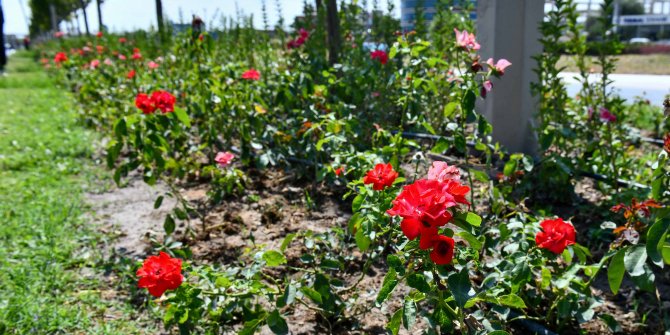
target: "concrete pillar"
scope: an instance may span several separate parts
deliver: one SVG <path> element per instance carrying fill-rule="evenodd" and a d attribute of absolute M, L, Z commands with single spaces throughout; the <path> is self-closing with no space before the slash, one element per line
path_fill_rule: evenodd
<path fill-rule="evenodd" d="M 538 79 L 533 70 L 537 64 L 531 57 L 541 52 L 542 48 L 539 42 L 540 34 L 538 29 L 544 15 L 544 1 L 532 0 L 478 0 L 477 17 L 477 38 L 481 45 L 480 53 L 484 62 L 490 57 L 496 59 L 505 58 L 513 64 L 506 71 L 502 79 L 493 81 L 493 89 L 484 101 L 478 105 L 478 111 L 486 117 L 493 126 L 493 137 L 510 151 L 534 154 L 537 148 L 537 137 L 535 136 L 533 119 L 538 108 L 537 101 L 532 95 L 530 84 Z"/>

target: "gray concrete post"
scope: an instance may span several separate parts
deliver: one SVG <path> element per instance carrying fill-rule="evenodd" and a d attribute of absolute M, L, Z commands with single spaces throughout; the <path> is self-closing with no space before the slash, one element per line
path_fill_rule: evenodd
<path fill-rule="evenodd" d="M 532 96 L 530 84 L 538 79 L 533 70 L 537 64 L 531 57 L 541 52 L 539 25 L 544 15 L 544 1 L 534 0 L 479 0 L 477 11 L 477 37 L 481 46 L 480 53 L 484 62 L 491 56 L 496 61 L 503 57 L 513 64 L 506 70 L 502 80 L 493 80 L 493 89 L 484 101 L 478 104 L 478 111 L 486 117 L 493 126 L 493 138 L 512 152 L 523 152 L 529 154 L 535 154 L 537 147 L 537 138 L 535 134 L 533 119 L 537 109 L 537 100 Z"/>

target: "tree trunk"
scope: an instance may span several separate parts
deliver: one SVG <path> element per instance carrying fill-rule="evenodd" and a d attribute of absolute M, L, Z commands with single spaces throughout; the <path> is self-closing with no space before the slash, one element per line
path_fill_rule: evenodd
<path fill-rule="evenodd" d="M 2 7 L 2 3 L 0 3 L 0 72 L 1 74 L 4 70 L 5 66 L 7 62 L 7 61 L 4 38 L 4 15 Z"/>
<path fill-rule="evenodd" d="M 164 36 L 164 26 L 163 15 L 162 0 L 157 0 L 155 1 L 156 5 L 157 25 L 159 33 L 161 40 L 163 40 Z"/>
<path fill-rule="evenodd" d="M 338 62 L 341 41 L 340 40 L 340 25 L 338 12 L 337 5 L 337 0 L 327 0 L 327 29 L 329 53 L 329 61 L 332 65 Z"/>
<path fill-rule="evenodd" d="M 102 0 L 96 0 L 97 10 L 98 17 L 99 23 L 99 31 L 101 31 L 101 33 L 104 29 L 104 26 L 102 18 L 101 5 Z"/>
<path fill-rule="evenodd" d="M 80 2 L 83 14 L 84 22 L 86 33 L 87 36 L 90 36 L 88 21 L 86 10 L 86 5 L 84 0 L 80 0 Z"/>

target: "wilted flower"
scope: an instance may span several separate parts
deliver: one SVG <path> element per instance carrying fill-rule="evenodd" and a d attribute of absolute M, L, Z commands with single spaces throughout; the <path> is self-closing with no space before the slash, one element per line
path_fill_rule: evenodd
<path fill-rule="evenodd" d="M 616 116 L 607 109 L 603 107 L 601 107 L 600 110 L 600 119 L 602 122 L 609 123 L 616 122 L 617 119 Z"/>

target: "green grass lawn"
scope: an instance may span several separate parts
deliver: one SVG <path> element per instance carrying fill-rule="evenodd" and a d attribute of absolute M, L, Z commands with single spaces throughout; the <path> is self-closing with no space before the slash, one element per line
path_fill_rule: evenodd
<path fill-rule="evenodd" d="M 156 334 L 157 330 L 152 322 L 142 321 L 143 313 L 137 312 L 123 292 L 132 284 L 118 272 L 132 273 L 132 264 L 104 261 L 101 251 L 101 244 L 106 238 L 83 216 L 88 210 L 83 200 L 85 188 L 97 184 L 98 176 L 103 172 L 92 165 L 93 145 L 97 136 L 78 125 L 74 108 L 65 90 L 57 88 L 55 84 L 27 54 L 17 54 L 10 58 L 7 77 L 0 76 L 0 334 Z"/>

